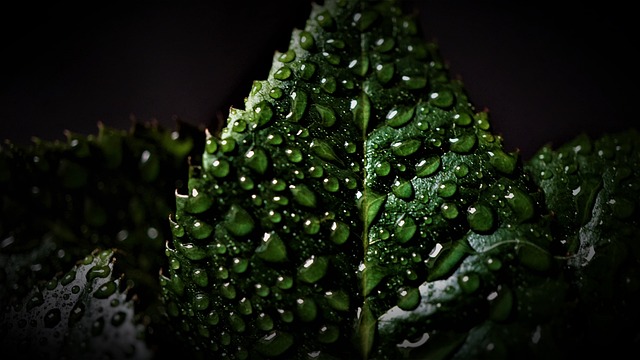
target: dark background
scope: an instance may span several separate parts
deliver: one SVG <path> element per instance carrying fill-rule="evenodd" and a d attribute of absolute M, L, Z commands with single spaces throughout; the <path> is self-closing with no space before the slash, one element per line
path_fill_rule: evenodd
<path fill-rule="evenodd" d="M 99 120 L 111 127 L 128 129 L 133 116 L 141 121 L 155 119 L 163 125 L 174 128 L 176 118 L 195 124 L 211 125 L 219 118 L 225 119 L 229 106 L 243 108 L 243 99 L 249 92 L 253 79 L 266 79 L 274 50 L 287 50 L 292 28 L 303 28 L 311 7 L 309 0 L 272 0 L 268 1 L 150 2 L 93 2 L 84 4 L 50 3 L 32 5 L 14 4 L 13 10 L 5 9 L 0 16 L 0 46 L 2 57 L 0 68 L 0 140 L 8 139 L 17 143 L 28 143 L 32 135 L 47 140 L 64 139 L 64 129 L 85 134 L 96 133 Z M 503 135 L 508 150 L 519 149 L 525 159 L 546 142 L 558 145 L 583 131 L 594 136 L 635 125 L 637 63 L 633 10 L 614 1 L 563 7 L 542 2 L 528 2 L 524 5 L 503 1 L 408 1 L 406 5 L 420 11 L 420 23 L 426 39 L 437 42 L 453 73 L 463 80 L 471 100 L 478 109 L 489 108 L 495 132 Z"/>

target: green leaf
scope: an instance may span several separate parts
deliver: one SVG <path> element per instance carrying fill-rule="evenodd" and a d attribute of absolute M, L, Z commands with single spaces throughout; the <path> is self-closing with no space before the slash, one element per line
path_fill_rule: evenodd
<path fill-rule="evenodd" d="M 122 292 L 121 279 L 113 275 L 115 256 L 113 249 L 91 253 L 62 276 L 54 278 L 46 283 L 36 287 L 18 304 L 11 307 L 4 313 L 0 330 L 0 345 L 5 353 L 22 358 L 67 358 L 74 359 L 100 357 L 150 359 L 152 354 L 144 340 L 144 327 L 136 317 L 133 301 L 127 297 L 127 289 Z"/>
<path fill-rule="evenodd" d="M 234 107 L 221 134 L 207 138 L 214 146 L 204 152 L 201 164 L 192 163 L 189 193 L 177 195 L 174 222 L 179 229 L 165 250 L 173 266 L 163 278 L 163 297 L 180 334 L 210 356 L 266 356 L 260 344 L 279 333 L 287 346 L 277 356 L 284 358 L 303 358 L 309 354 L 334 357 L 395 358 L 412 354 L 397 345 L 455 322 L 462 335 L 492 316 L 510 319 L 516 306 L 508 301 L 509 288 L 520 286 L 520 273 L 537 281 L 555 270 L 552 263 L 552 239 L 541 192 L 524 172 L 518 156 L 503 149 L 500 136 L 493 135 L 487 112 L 476 110 L 467 97 L 461 82 L 451 78 L 435 44 L 420 39 L 414 19 L 394 1 L 366 2 L 352 0 L 315 4 L 304 29 L 294 31 L 288 48 L 276 53 L 267 80 L 255 82 L 242 110 Z M 195 194 L 206 194 L 215 205 L 201 212 L 184 207 Z M 205 239 L 192 235 L 194 224 L 206 224 L 214 230 Z M 197 269 L 209 269 L 209 282 L 204 287 L 191 278 Z M 348 308 L 336 307 L 329 294 L 349 294 Z M 257 169 L 252 161 L 257 147 L 262 150 L 264 166 Z M 253 310 L 240 316 L 235 313 L 248 302 Z M 271 108 L 268 123 L 255 115 Z M 206 297 L 208 306 L 198 307 L 195 299 Z M 503 303 L 486 299 L 496 292 Z M 451 291 L 434 292 L 441 283 Z M 390 313 L 404 314 L 381 321 Z"/>

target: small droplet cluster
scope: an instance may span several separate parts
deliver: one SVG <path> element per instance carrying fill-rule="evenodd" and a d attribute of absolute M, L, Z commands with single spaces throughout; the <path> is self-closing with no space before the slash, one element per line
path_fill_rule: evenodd
<path fill-rule="evenodd" d="M 151 352 L 140 339 L 144 337 L 144 329 L 134 320 L 134 305 L 120 286 L 120 279 L 114 278 L 113 269 L 115 258 L 112 249 L 88 254 L 80 263 L 63 275 L 37 287 L 30 293 L 26 303 L 9 307 L 3 316 L 2 326 L 0 330 L 0 345 L 5 349 L 21 348 L 22 356 L 29 358 L 47 358 L 51 356 L 74 358 L 84 358 L 110 356 L 112 358 L 150 358 Z"/>

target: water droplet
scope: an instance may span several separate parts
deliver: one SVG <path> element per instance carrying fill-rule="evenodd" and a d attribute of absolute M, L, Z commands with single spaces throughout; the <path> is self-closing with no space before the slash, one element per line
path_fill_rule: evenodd
<path fill-rule="evenodd" d="M 328 177 L 330 178 L 325 178 L 323 181 L 323 186 L 327 191 L 331 192 L 335 192 L 339 190 L 339 182 L 337 178 L 333 177 Z"/>
<path fill-rule="evenodd" d="M 291 76 L 292 72 L 290 68 L 288 66 L 284 65 L 285 66 L 280 67 L 273 75 L 274 78 L 280 80 L 285 80 L 289 78 Z"/>
<path fill-rule="evenodd" d="M 455 97 L 452 91 L 444 89 L 439 90 L 430 94 L 430 103 L 438 107 L 443 108 L 448 108 L 454 103 Z"/>
<path fill-rule="evenodd" d="M 337 85 L 336 79 L 332 76 L 327 76 L 329 77 L 323 77 L 320 81 L 320 87 L 326 92 L 330 94 L 332 94 L 336 91 Z"/>
<path fill-rule="evenodd" d="M 395 73 L 395 65 L 392 63 L 385 63 L 383 64 L 377 64 L 375 67 L 375 72 L 376 78 L 381 82 L 379 83 L 385 84 L 387 83 L 394 77 Z"/>
<path fill-rule="evenodd" d="M 94 266 L 86 273 L 86 277 L 87 281 L 92 281 L 97 278 L 104 278 L 108 277 L 111 273 L 111 268 L 107 265 L 103 265 L 105 266 Z"/>
<path fill-rule="evenodd" d="M 334 325 L 325 325 L 320 327 L 318 334 L 318 341 L 322 343 L 328 344 L 333 343 L 337 341 L 340 335 L 340 331 L 338 327 Z"/>
<path fill-rule="evenodd" d="M 274 196 L 272 199 L 272 201 L 276 204 L 283 206 L 284 206 L 288 205 L 289 201 L 287 197 L 283 196 Z"/>
<path fill-rule="evenodd" d="M 381 176 L 385 176 L 389 174 L 391 169 L 391 166 L 389 162 L 385 161 L 377 163 L 374 167 L 374 171 L 377 175 Z"/>
<path fill-rule="evenodd" d="M 458 215 L 458 209 L 456 205 L 452 203 L 443 203 L 441 207 L 441 212 L 443 216 L 447 219 L 453 219 L 457 217 Z"/>
<path fill-rule="evenodd" d="M 427 83 L 427 79 L 423 76 L 413 76 L 403 75 L 401 78 L 402 82 L 406 88 L 414 90 L 421 89 L 425 87 Z"/>
<path fill-rule="evenodd" d="M 246 298 L 243 298 L 239 301 L 237 309 L 239 314 L 244 315 L 250 315 L 253 311 L 253 309 L 252 304 L 250 300 Z"/>
<path fill-rule="evenodd" d="M 452 196 L 456 193 L 457 189 L 457 186 L 455 182 L 450 181 L 447 181 L 440 183 L 437 189 L 437 193 L 439 197 L 447 198 Z"/>
<path fill-rule="evenodd" d="M 217 159 L 211 162 L 211 166 L 206 168 L 205 170 L 207 170 L 214 176 L 219 178 L 223 178 L 229 174 L 230 168 L 229 162 L 223 159 Z"/>
<path fill-rule="evenodd" d="M 500 269 L 502 266 L 502 261 L 496 258 L 488 258 L 486 261 L 487 268 L 492 271 L 496 271 Z"/>
<path fill-rule="evenodd" d="M 248 191 L 253 189 L 255 185 L 253 181 L 250 177 L 244 175 L 239 177 L 238 181 L 241 188 Z"/>
<path fill-rule="evenodd" d="M 395 45 L 395 40 L 391 37 L 381 37 L 374 41 L 373 47 L 376 51 L 381 52 L 386 52 L 392 50 Z"/>
<path fill-rule="evenodd" d="M 233 300 L 237 295 L 235 287 L 231 284 L 229 283 L 225 283 L 220 286 L 220 294 L 227 299 Z"/>
<path fill-rule="evenodd" d="M 286 115 L 286 119 L 293 122 L 298 122 L 303 116 L 306 110 L 307 106 L 307 100 L 308 98 L 306 93 L 302 91 L 298 90 L 291 93 L 290 98 L 291 96 L 291 108 L 290 112 Z"/>
<path fill-rule="evenodd" d="M 276 286 L 281 289 L 285 290 L 290 289 L 293 285 L 293 278 L 289 276 L 279 276 L 277 279 Z"/>
<path fill-rule="evenodd" d="M 206 310 L 209 306 L 210 301 L 208 296 L 206 294 L 202 293 L 197 293 L 199 294 L 195 294 L 193 300 L 192 304 L 195 310 L 202 311 Z"/>
<path fill-rule="evenodd" d="M 475 273 L 469 273 L 458 276 L 458 283 L 463 291 L 468 294 L 475 292 L 479 288 L 480 284 L 480 277 Z"/>
<path fill-rule="evenodd" d="M 441 160 L 438 155 L 434 155 L 418 162 L 416 166 L 416 177 L 423 177 L 428 176 L 436 172 L 440 166 Z"/>
<path fill-rule="evenodd" d="M 199 286 L 204 287 L 208 286 L 208 277 L 207 272 L 203 269 L 194 269 L 192 272 L 191 279 L 192 277 L 193 282 Z"/>
<path fill-rule="evenodd" d="M 286 323 L 290 323 L 293 322 L 294 318 L 294 315 L 292 311 L 288 310 L 277 309 L 280 314 L 280 317 L 282 321 Z"/>
<path fill-rule="evenodd" d="M 505 174 L 512 174 L 516 167 L 517 161 L 516 157 L 506 153 L 500 149 L 498 148 L 488 151 L 490 157 L 489 161 L 492 166 L 499 171 Z"/>
<path fill-rule="evenodd" d="M 410 139 L 406 140 L 402 140 L 391 143 L 391 149 L 393 154 L 397 156 L 401 156 L 403 157 L 408 156 L 416 152 L 422 146 L 422 142 L 417 139 Z"/>
<path fill-rule="evenodd" d="M 306 50 L 310 50 L 314 45 L 314 39 L 313 35 L 309 32 L 305 31 L 301 31 L 299 37 L 299 43 L 302 48 Z"/>
<path fill-rule="evenodd" d="M 306 61 L 307 62 L 303 62 L 300 66 L 300 77 L 305 80 L 310 80 L 315 73 L 316 69 L 316 65 L 314 63 Z"/>
<path fill-rule="evenodd" d="M 195 220 L 192 224 L 187 230 L 192 237 L 198 239 L 204 239 L 210 236 L 213 230 L 212 226 L 199 220 Z"/>
<path fill-rule="evenodd" d="M 264 174 L 266 171 L 269 164 L 269 161 L 266 153 L 263 149 L 259 148 L 255 148 L 250 150 L 245 154 L 246 164 L 249 168 L 253 170 L 259 174 Z"/>
<path fill-rule="evenodd" d="M 357 144 L 351 141 L 345 141 L 344 144 L 344 151 L 346 151 L 348 155 L 349 154 L 353 154 L 356 152 L 357 148 Z M 354 172 L 358 172 L 360 169 L 361 168 L 357 167 L 357 169 L 353 169 Z M 357 166 L 359 166 L 356 162 L 355 164 Z"/>
<path fill-rule="evenodd" d="M 336 65 L 336 66 L 340 64 L 340 59 L 339 55 L 332 53 L 330 53 L 325 51 L 321 53 L 321 54 L 329 64 Z"/>
<path fill-rule="evenodd" d="M 193 188 L 190 195 L 187 199 L 185 206 L 185 210 L 190 213 L 195 214 L 201 213 L 209 209 L 213 203 L 213 199 L 207 194 L 203 192 L 198 192 L 196 188 Z"/>
<path fill-rule="evenodd" d="M 461 178 L 467 175 L 469 171 L 469 167 L 465 164 L 459 164 L 454 167 L 454 175 L 455 173 L 456 177 Z"/>
<path fill-rule="evenodd" d="M 250 262 L 246 259 L 240 258 L 234 258 L 232 263 L 231 270 L 235 273 L 243 273 L 247 270 L 249 263 Z"/>
<path fill-rule="evenodd" d="M 315 207 L 317 202 L 316 198 L 316 194 L 304 184 L 300 184 L 298 185 L 290 185 L 289 188 L 293 196 L 293 199 L 299 204 L 303 206 L 310 207 Z"/>
<path fill-rule="evenodd" d="M 314 166 L 310 167 L 308 171 L 311 177 L 314 178 L 319 178 L 323 176 L 324 172 L 324 170 L 322 166 L 316 165 L 318 166 Z"/>
<path fill-rule="evenodd" d="M 321 125 L 326 127 L 330 127 L 334 125 L 336 121 L 336 116 L 334 112 L 331 108 L 316 104 L 315 103 L 314 107 L 319 114 L 320 115 Z"/>
<path fill-rule="evenodd" d="M 278 58 L 279 61 L 285 63 L 287 63 L 293 61 L 296 57 L 295 51 L 291 49 L 290 49 L 285 52 L 281 54 L 280 55 Z"/>
<path fill-rule="evenodd" d="M 244 332 L 246 328 L 246 324 L 242 317 L 235 313 L 236 312 L 233 312 L 229 313 L 228 321 L 230 326 L 234 331 L 239 333 Z"/>
<path fill-rule="evenodd" d="M 329 263 L 328 259 L 325 257 L 321 257 L 312 256 L 306 260 L 303 265 L 299 267 L 297 271 L 298 279 L 304 282 L 309 283 L 315 283 L 325 276 L 326 274 Z"/>
<path fill-rule="evenodd" d="M 267 286 L 260 283 L 256 283 L 254 286 L 256 294 L 261 297 L 265 297 L 269 295 L 270 293 L 270 288 Z"/>
<path fill-rule="evenodd" d="M 273 329 L 274 325 L 274 323 L 272 319 L 269 315 L 261 312 L 256 320 L 256 324 L 258 328 L 259 329 L 263 331 L 269 331 Z"/>
<path fill-rule="evenodd" d="M 69 284 L 76 279 L 76 274 L 77 274 L 75 270 L 72 270 L 68 272 L 61 278 L 60 283 L 64 286 L 68 285 Z"/>
<path fill-rule="evenodd" d="M 248 235 L 254 228 L 254 221 L 250 214 L 244 209 L 237 204 L 233 204 L 225 216 L 225 222 L 224 224 L 227 230 L 232 234 L 238 237 Z"/>
<path fill-rule="evenodd" d="M 216 278 L 224 280 L 228 278 L 229 276 L 229 274 L 228 269 L 225 268 L 221 266 L 221 267 L 218 268 L 215 274 L 216 276 Z"/>
<path fill-rule="evenodd" d="M 122 311 L 119 311 L 113 315 L 111 319 L 111 324 L 116 327 L 121 325 L 122 324 L 123 324 L 127 317 L 127 315 L 126 313 Z"/>
<path fill-rule="evenodd" d="M 74 306 L 70 312 L 69 315 L 68 321 L 70 326 L 71 326 L 79 322 L 85 314 L 86 310 L 85 304 L 81 301 L 78 301 Z"/>
<path fill-rule="evenodd" d="M 262 126 L 268 123 L 273 117 L 273 110 L 270 104 L 266 101 L 262 101 L 255 106 L 253 110 L 256 115 L 257 119 L 257 125 Z M 271 90 L 273 91 L 275 89 L 275 88 Z"/>
<path fill-rule="evenodd" d="M 358 58 L 353 60 L 348 64 L 348 68 L 352 71 L 357 75 L 363 77 L 367 74 L 369 66 L 369 58 L 367 54 L 363 54 Z"/>
<path fill-rule="evenodd" d="M 269 96 L 274 99 L 278 99 L 282 97 L 283 93 L 283 91 L 281 88 L 277 87 L 273 87 L 269 92 Z"/>
<path fill-rule="evenodd" d="M 378 17 L 380 15 L 375 11 L 371 9 L 367 9 L 363 11 L 355 13 L 353 17 L 353 26 L 357 26 L 358 30 L 363 31 L 370 27 Z"/>
<path fill-rule="evenodd" d="M 236 146 L 236 141 L 232 138 L 228 138 L 224 139 L 221 139 L 219 143 L 221 151 L 225 153 L 229 153 L 235 150 Z"/>
<path fill-rule="evenodd" d="M 207 137 L 205 145 L 205 149 L 208 154 L 212 154 L 216 152 L 218 146 L 217 142 L 215 138 L 211 137 L 211 135 L 207 130 Z"/>
<path fill-rule="evenodd" d="M 477 127 L 482 130 L 489 130 L 490 128 L 490 124 L 488 118 L 488 114 L 485 110 L 485 112 L 481 112 L 476 114 L 475 118 Z"/>
<path fill-rule="evenodd" d="M 392 189 L 392 193 L 397 197 L 403 199 L 410 199 L 414 193 L 414 189 L 411 181 L 407 180 L 398 180 L 393 183 Z"/>
<path fill-rule="evenodd" d="M 413 310 L 420 304 L 421 296 L 418 288 L 404 288 L 399 291 L 398 295 L 398 299 L 397 306 L 401 309 L 407 311 Z"/>
<path fill-rule="evenodd" d="M 473 116 L 467 112 L 465 111 L 466 112 L 456 113 L 453 117 L 454 121 L 456 125 L 463 126 L 467 126 L 471 124 L 473 120 Z"/>
<path fill-rule="evenodd" d="M 488 231 L 492 229 L 494 225 L 494 216 L 491 208 L 483 204 L 476 204 L 476 205 L 469 207 L 467 211 L 467 220 L 471 229 L 476 232 L 482 233 Z"/>
<path fill-rule="evenodd" d="M 327 161 L 334 161 L 339 163 L 343 163 L 335 152 L 332 145 L 326 141 L 319 139 L 315 139 L 311 142 L 310 147 L 311 151 L 320 158 Z"/>
<path fill-rule="evenodd" d="M 407 215 L 402 215 L 396 222 L 394 235 L 397 241 L 401 243 L 404 243 L 412 239 L 416 232 L 417 226 L 413 218 Z"/>
<path fill-rule="evenodd" d="M 310 217 L 303 222 L 303 230 L 305 234 L 313 235 L 318 233 L 320 229 L 320 220 L 315 217 Z"/>
<path fill-rule="evenodd" d="M 61 320 L 61 313 L 60 309 L 56 308 L 51 308 L 53 309 L 48 310 L 46 314 L 44 316 L 44 326 L 47 328 L 53 328 L 59 324 Z"/>
<path fill-rule="evenodd" d="M 287 260 L 287 253 L 285 244 L 277 233 L 273 232 L 269 233 L 265 233 L 262 239 L 261 245 L 257 247 L 255 251 L 258 257 L 266 261 L 273 262 L 281 262 Z"/>
<path fill-rule="evenodd" d="M 99 287 L 93 294 L 94 297 L 99 299 L 103 299 L 107 298 L 116 292 L 117 288 L 117 284 L 113 281 L 108 281 Z"/>
<path fill-rule="evenodd" d="M 332 223 L 331 227 L 330 240 L 334 243 L 339 245 L 344 243 L 348 240 L 350 233 L 350 229 L 348 225 L 342 222 L 337 221 Z"/>
<path fill-rule="evenodd" d="M 317 316 L 318 311 L 317 306 L 315 302 L 312 298 L 301 298 L 296 300 L 296 312 L 300 320 L 304 322 L 309 322 L 314 320 Z"/>
<path fill-rule="evenodd" d="M 466 134 L 458 137 L 449 139 L 450 143 L 450 147 L 451 151 L 458 153 L 467 153 L 471 151 L 474 147 L 476 143 L 477 138 L 475 134 L 471 133 L 470 134 Z"/>
<path fill-rule="evenodd" d="M 191 260 L 200 260 L 206 257 L 206 251 L 203 249 L 197 246 L 192 243 L 186 243 L 174 242 L 177 249 L 186 257 Z"/>
<path fill-rule="evenodd" d="M 530 219 L 534 216 L 535 209 L 533 201 L 529 195 L 523 191 L 513 186 L 505 197 L 509 206 L 513 211 L 516 217 L 516 221 L 520 223 Z"/>
<path fill-rule="evenodd" d="M 389 111 L 386 116 L 386 121 L 387 125 L 391 126 L 396 128 L 402 126 L 408 122 L 413 116 L 415 107 L 400 106 L 402 107 L 396 107 Z"/>
<path fill-rule="evenodd" d="M 276 357 L 286 352 L 294 343 L 294 339 L 292 335 L 288 333 L 276 330 L 257 340 L 255 347 L 255 350 L 260 354 L 265 357 L 270 358 Z"/>
<path fill-rule="evenodd" d="M 282 144 L 283 140 L 282 136 L 281 135 L 276 133 L 277 134 L 271 134 L 267 135 L 266 143 L 270 145 L 278 145 Z"/>

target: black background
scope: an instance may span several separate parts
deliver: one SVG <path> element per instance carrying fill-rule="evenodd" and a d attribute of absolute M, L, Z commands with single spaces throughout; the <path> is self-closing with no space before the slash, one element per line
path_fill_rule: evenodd
<path fill-rule="evenodd" d="M 4 10 L 0 16 L 0 36 L 3 62 L 0 66 L 0 138 L 27 144 L 33 135 L 47 140 L 64 139 L 63 130 L 87 134 L 96 133 L 99 120 L 111 127 L 128 129 L 133 116 L 141 121 L 154 120 L 173 128 L 176 117 L 193 124 L 206 126 L 224 118 L 230 106 L 243 108 L 243 99 L 249 92 L 253 79 L 266 79 L 274 51 L 287 49 L 292 28 L 303 28 L 311 7 L 309 0 L 196 2 L 190 1 L 55 3 L 19 5 Z M 508 150 L 520 150 L 525 159 L 546 142 L 556 146 L 583 131 L 594 136 L 635 126 L 637 56 L 632 8 L 611 1 L 575 6 L 536 2 L 470 1 L 435 1 L 408 1 L 407 5 L 418 10 L 425 39 L 437 42 L 453 74 L 460 77 L 477 109 L 489 108 L 494 131 L 503 136 Z"/>

